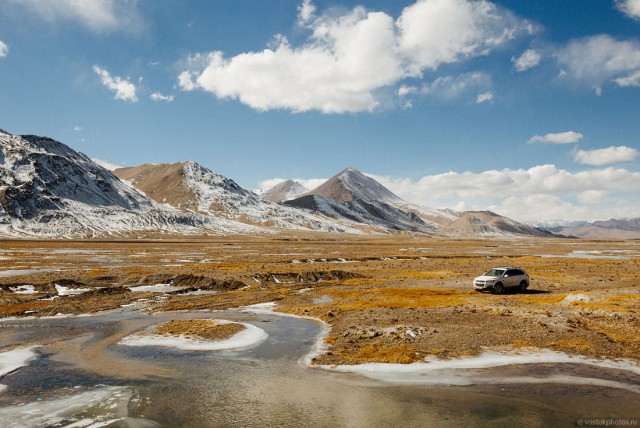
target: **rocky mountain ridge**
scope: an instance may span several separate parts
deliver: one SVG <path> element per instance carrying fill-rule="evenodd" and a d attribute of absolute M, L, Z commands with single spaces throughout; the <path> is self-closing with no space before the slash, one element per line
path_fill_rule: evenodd
<path fill-rule="evenodd" d="M 434 209 L 413 204 L 403 200 L 376 181 L 350 166 L 323 184 L 295 199 L 285 202 L 286 205 L 324 214 L 334 218 L 343 218 L 373 226 L 380 226 L 390 230 L 424 233 L 435 236 L 477 237 L 522 235 L 527 236 L 555 236 L 550 232 L 526 225 L 488 211 L 477 211 L 459 212 L 448 209 Z"/>
<path fill-rule="evenodd" d="M 406 202 L 376 181 L 353 168 L 348 168 L 318 187 L 282 204 L 267 201 L 229 179 L 193 162 L 157 165 L 149 164 L 109 171 L 86 156 L 53 139 L 28 135 L 17 136 L 1 131 L 0 140 L 0 235 L 27 237 L 65 237 L 124 236 L 138 233 L 190 235 L 270 234 L 290 230 L 353 233 L 418 233 L 430 236 L 474 237 L 551 236 L 551 234 L 489 212 L 460 212 L 427 208 Z M 276 193 L 290 196 L 302 189 L 292 181 L 281 187 Z"/>
<path fill-rule="evenodd" d="M 340 222 L 320 214 L 309 213 L 269 202 L 262 199 L 256 194 L 239 186 L 235 181 L 214 172 L 194 162 L 188 161 L 179 163 L 155 165 L 151 164 L 114 170 L 114 174 L 158 203 L 167 204 L 181 211 L 192 212 L 207 216 L 227 219 L 249 224 L 282 229 L 360 233 L 347 222 Z"/>
<path fill-rule="evenodd" d="M 255 233 L 260 229 L 245 224 L 212 217 L 184 213 L 167 206 L 161 206 L 124 183 L 107 170 L 94 162 L 86 156 L 53 139 L 29 135 L 17 136 L 1 131 L 0 139 L 0 234 L 6 236 L 29 237 L 57 237 L 72 238 L 102 236 L 120 236 L 138 232 L 144 232 L 156 234 Z"/>

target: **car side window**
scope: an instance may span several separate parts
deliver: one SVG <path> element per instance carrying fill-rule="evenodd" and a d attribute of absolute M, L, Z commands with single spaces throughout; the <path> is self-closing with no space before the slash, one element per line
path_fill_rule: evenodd
<path fill-rule="evenodd" d="M 524 275 L 524 272 L 520 270 L 513 270 L 512 276 L 513 275 Z"/>
<path fill-rule="evenodd" d="M 508 270 L 505 274 L 505 276 L 513 276 L 518 274 L 517 272 L 519 271 L 512 269 Z"/>

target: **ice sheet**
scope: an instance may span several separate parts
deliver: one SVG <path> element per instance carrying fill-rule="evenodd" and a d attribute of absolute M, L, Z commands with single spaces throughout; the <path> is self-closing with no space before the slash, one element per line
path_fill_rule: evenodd
<path fill-rule="evenodd" d="M 132 393 L 127 387 L 100 387 L 93 390 L 73 394 L 66 397 L 52 400 L 43 400 L 26 404 L 0 408 L 0 418 L 3 427 L 12 428 L 23 427 L 58 426 L 92 428 L 96 428 L 119 422 L 125 426 L 131 426 L 135 419 L 128 417 L 128 406 Z M 147 424 L 142 426 L 155 426 Z M 144 423 L 149 421 L 139 421 Z"/>
<path fill-rule="evenodd" d="M 321 366 L 324 368 L 341 372 L 358 373 L 370 378 L 392 383 L 413 384 L 429 384 L 468 385 L 486 382 L 497 383 L 506 383 L 518 381 L 518 383 L 549 382 L 569 383 L 571 379 L 567 376 L 548 378 L 492 378 L 484 380 L 478 374 L 477 370 L 503 366 L 529 364 L 558 363 L 568 363 L 579 364 L 603 368 L 628 371 L 640 375 L 640 364 L 630 360 L 615 360 L 597 359 L 576 355 L 572 355 L 545 349 L 529 349 L 516 351 L 487 351 L 477 356 L 446 360 L 435 358 L 430 358 L 424 363 L 404 364 L 370 363 L 355 365 Z M 640 387 L 612 382 L 600 379 L 574 378 L 582 380 L 577 383 L 623 387 L 640 393 Z"/>
<path fill-rule="evenodd" d="M 70 288 L 56 284 L 55 287 L 59 296 L 64 296 L 81 294 L 85 292 L 92 290 L 88 288 Z"/>
<path fill-rule="evenodd" d="M 33 294 L 37 293 L 37 292 L 34 285 L 18 285 L 20 286 L 13 287 L 9 287 L 10 290 L 17 294 Z"/>
<path fill-rule="evenodd" d="M 131 291 L 138 292 L 147 292 L 164 293 L 182 290 L 187 287 L 180 286 L 176 286 L 169 284 L 157 284 L 153 285 L 139 286 L 128 287 Z"/>
<path fill-rule="evenodd" d="M 35 347 L 30 347 L 18 348 L 0 353 L 0 378 L 16 370 L 21 367 L 25 366 L 28 362 L 37 357 L 37 355 L 34 351 Z M 0 392 L 5 391 L 6 386 L 0 384 Z"/>

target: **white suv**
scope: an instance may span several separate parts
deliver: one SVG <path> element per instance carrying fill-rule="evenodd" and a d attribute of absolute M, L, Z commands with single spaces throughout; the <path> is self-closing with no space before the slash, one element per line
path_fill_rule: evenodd
<path fill-rule="evenodd" d="M 473 284 L 475 291 L 490 291 L 496 294 L 502 294 L 506 288 L 518 287 L 520 291 L 525 291 L 529 285 L 530 279 L 528 274 L 522 268 L 514 267 L 497 267 L 490 270 L 481 276 L 474 279 Z"/>

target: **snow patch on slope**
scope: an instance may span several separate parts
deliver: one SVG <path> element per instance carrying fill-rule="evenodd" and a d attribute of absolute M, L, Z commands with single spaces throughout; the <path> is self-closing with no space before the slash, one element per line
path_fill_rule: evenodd
<path fill-rule="evenodd" d="M 7 236 L 28 237 L 59 237 L 74 238 L 104 236 L 119 236 L 139 232 L 166 234 L 262 234 L 269 233 L 267 229 L 226 219 L 183 213 L 174 208 L 159 205 L 121 181 L 109 171 L 94 162 L 86 156 L 50 138 L 33 136 L 15 136 L 2 132 L 0 136 L 1 161 L 0 168 L 0 234 Z"/>

